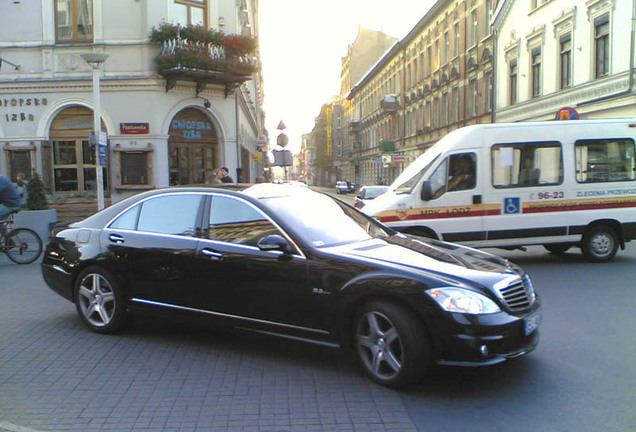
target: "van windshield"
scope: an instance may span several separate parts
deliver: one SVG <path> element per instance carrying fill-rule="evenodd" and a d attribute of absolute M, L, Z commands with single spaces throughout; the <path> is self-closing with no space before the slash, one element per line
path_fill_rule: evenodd
<path fill-rule="evenodd" d="M 427 160 L 428 152 L 421 156 L 422 160 L 418 160 L 412 164 L 396 179 L 391 188 L 396 194 L 409 194 L 424 176 L 431 166 L 437 159 L 439 156 L 439 152 L 430 152 L 434 157 L 429 161 Z M 425 163 L 424 167 L 418 170 L 422 165 L 421 161 Z M 411 168 L 416 168 L 412 170 L 408 170 Z"/>
<path fill-rule="evenodd" d="M 460 142 L 475 129 L 476 125 L 455 129 L 446 135 L 421 155 L 402 172 L 391 185 L 390 190 L 398 194 L 408 194 L 412 192 L 415 186 L 417 186 L 433 164 L 440 156 L 451 148 L 457 143 Z"/>

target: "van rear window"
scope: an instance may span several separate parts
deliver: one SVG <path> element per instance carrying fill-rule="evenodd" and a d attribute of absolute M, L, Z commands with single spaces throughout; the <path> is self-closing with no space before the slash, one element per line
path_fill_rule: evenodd
<path fill-rule="evenodd" d="M 524 143 L 505 143 L 497 144 L 492 147 L 492 179 L 494 188 L 526 187 L 547 186 L 561 184 L 563 180 L 563 168 L 562 147 L 559 142 L 526 142 Z"/>
<path fill-rule="evenodd" d="M 611 182 L 620 181 L 634 181 L 636 177 L 635 148 L 634 140 L 627 138 L 621 138 L 617 139 L 580 140 L 575 142 L 576 172 L 576 182 L 583 183 Z"/>

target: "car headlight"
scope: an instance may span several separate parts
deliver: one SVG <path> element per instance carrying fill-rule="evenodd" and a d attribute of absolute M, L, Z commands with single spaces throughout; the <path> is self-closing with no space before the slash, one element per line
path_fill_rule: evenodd
<path fill-rule="evenodd" d="M 443 288 L 436 288 L 424 291 L 433 299 L 445 310 L 449 312 L 473 314 L 489 314 L 502 311 L 496 303 L 484 295 L 464 289 L 458 288 L 445 287 Z"/>

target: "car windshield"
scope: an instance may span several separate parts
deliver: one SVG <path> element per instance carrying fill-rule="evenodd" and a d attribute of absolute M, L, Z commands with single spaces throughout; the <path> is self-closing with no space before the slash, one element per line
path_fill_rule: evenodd
<path fill-rule="evenodd" d="M 388 238 L 393 232 L 352 208 L 326 195 L 310 192 L 290 195 L 261 198 L 263 202 L 287 223 L 290 227 L 306 244 L 316 247 L 323 247 L 362 241 L 374 238 Z"/>

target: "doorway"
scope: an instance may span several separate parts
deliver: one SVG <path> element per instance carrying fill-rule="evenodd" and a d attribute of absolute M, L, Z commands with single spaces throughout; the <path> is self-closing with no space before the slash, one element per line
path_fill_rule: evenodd
<path fill-rule="evenodd" d="M 170 185 L 202 184 L 211 183 L 215 170 L 219 168 L 218 145 L 218 139 L 216 129 L 205 114 L 197 109 L 187 108 L 178 113 L 171 122 L 169 144 L 170 166 Z"/>

